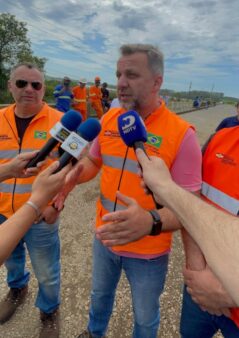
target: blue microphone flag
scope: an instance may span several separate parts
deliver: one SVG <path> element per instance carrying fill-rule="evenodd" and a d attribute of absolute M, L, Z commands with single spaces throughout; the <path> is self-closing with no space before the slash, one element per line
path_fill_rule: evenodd
<path fill-rule="evenodd" d="M 142 119 L 136 111 L 132 110 L 120 115 L 118 118 L 118 128 L 120 135 L 124 142 L 127 146 L 132 147 L 134 146 L 135 142 L 146 142 L 147 140 L 147 132 L 146 130 Z"/>

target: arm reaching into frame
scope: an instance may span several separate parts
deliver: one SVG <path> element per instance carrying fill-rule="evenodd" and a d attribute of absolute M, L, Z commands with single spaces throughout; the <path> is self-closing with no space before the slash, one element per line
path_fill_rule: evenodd
<path fill-rule="evenodd" d="M 15 177 L 16 178 L 26 178 L 32 176 L 34 176 L 38 174 L 42 166 L 45 162 L 43 161 L 38 163 L 36 167 L 25 169 L 25 167 L 29 161 L 33 158 L 34 158 L 37 153 L 37 151 L 33 151 L 35 152 L 22 153 L 18 155 L 10 161 L 1 165 L 0 168 L 0 181 L 3 181 L 7 179 Z"/>
<path fill-rule="evenodd" d="M 228 214 L 208 204 L 192 194 L 186 191 L 173 182 L 169 172 L 163 160 L 153 157 L 149 159 L 140 149 L 136 152 L 138 160 L 142 167 L 142 177 L 145 183 L 153 192 L 156 200 L 160 203 L 166 206 L 174 212 L 184 227 L 190 234 L 199 246 L 203 253 L 209 266 L 222 283 L 237 305 L 239 307 L 239 293 L 238 289 L 239 271 L 239 221 L 237 217 Z"/>
<path fill-rule="evenodd" d="M 25 233 L 30 227 L 34 221 L 39 215 L 41 211 L 47 204 L 56 194 L 61 188 L 63 182 L 67 173 L 70 169 L 70 164 L 57 173 L 53 174 L 59 165 L 59 161 L 53 163 L 38 176 L 34 182 L 32 188 L 32 193 L 27 203 L 26 203 L 12 216 L 2 224 L 0 226 L 0 266 L 16 246 L 19 241 Z"/>

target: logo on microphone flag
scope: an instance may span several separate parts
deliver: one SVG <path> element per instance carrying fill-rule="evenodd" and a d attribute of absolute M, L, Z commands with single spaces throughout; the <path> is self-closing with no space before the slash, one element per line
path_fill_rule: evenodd
<path fill-rule="evenodd" d="M 73 131 L 63 143 L 62 142 L 61 148 L 74 157 L 74 158 L 79 159 L 82 152 L 88 144 L 89 142 L 84 139 L 74 132 Z"/>

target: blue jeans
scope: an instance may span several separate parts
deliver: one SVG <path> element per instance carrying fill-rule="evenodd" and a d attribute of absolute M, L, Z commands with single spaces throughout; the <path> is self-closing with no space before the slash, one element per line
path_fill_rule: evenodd
<path fill-rule="evenodd" d="M 112 311 L 117 286 L 123 269 L 129 282 L 131 289 L 134 317 L 134 323 L 133 338 L 156 338 L 160 320 L 160 313 L 159 298 L 163 290 L 168 264 L 168 255 L 164 255 L 155 259 L 138 259 L 119 256 L 115 254 L 105 247 L 95 238 L 93 248 L 93 270 L 91 298 L 91 303 L 89 317 L 88 329 L 95 338 L 97 338 L 105 335 Z"/>
<path fill-rule="evenodd" d="M 35 305 L 42 311 L 46 313 L 51 313 L 59 306 L 60 302 L 60 243 L 58 231 L 58 222 L 49 225 L 44 222 L 39 222 L 31 227 L 16 247 L 5 263 L 7 270 L 7 283 L 10 288 L 21 288 L 28 284 L 30 277 L 30 273 L 25 268 L 26 254 L 25 246 L 27 247 L 35 275 L 38 281 L 38 287 L 39 287 Z M 7 219 L 2 215 L 0 215 L 0 224 Z"/>
<path fill-rule="evenodd" d="M 239 329 L 232 320 L 223 315 L 221 316 L 212 315 L 207 312 L 202 311 L 198 305 L 194 302 L 184 286 L 183 302 L 180 327 L 180 331 L 182 338 L 209 338 L 213 337 L 216 332 L 220 329 L 222 333 L 225 338 L 239 338 Z"/>

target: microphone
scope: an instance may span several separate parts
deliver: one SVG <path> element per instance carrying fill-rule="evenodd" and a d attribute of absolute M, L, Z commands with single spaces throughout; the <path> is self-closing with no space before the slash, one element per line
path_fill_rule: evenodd
<path fill-rule="evenodd" d="M 76 131 L 71 133 L 65 140 L 60 147 L 65 151 L 58 161 L 60 162 L 59 166 L 55 172 L 59 171 L 73 159 L 79 160 L 80 156 L 82 152 L 89 143 L 99 134 L 101 130 L 101 126 L 100 122 L 96 119 L 92 118 L 88 118 L 87 120 L 80 125 Z"/>
<path fill-rule="evenodd" d="M 144 144 L 147 140 L 147 132 L 144 123 L 142 119 L 136 111 L 132 110 L 120 115 L 118 118 L 118 129 L 121 137 L 125 144 L 129 147 L 133 147 L 134 151 L 139 148 L 143 150 L 148 158 L 148 154 L 147 154 L 145 149 Z M 163 206 L 157 203 L 151 190 L 147 188 L 150 194 L 151 194 L 155 204 L 156 208 L 159 209 L 163 208 Z"/>
<path fill-rule="evenodd" d="M 25 168 L 36 167 L 37 163 L 45 159 L 58 143 L 62 143 L 69 136 L 72 130 L 73 131 L 77 129 L 77 128 L 80 124 L 82 120 L 82 117 L 80 113 L 76 111 L 71 109 L 63 115 L 60 122 L 57 122 L 49 132 L 51 136 L 52 136 L 34 158 L 29 161 Z"/>

